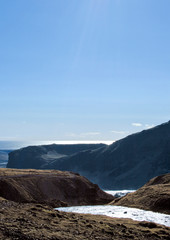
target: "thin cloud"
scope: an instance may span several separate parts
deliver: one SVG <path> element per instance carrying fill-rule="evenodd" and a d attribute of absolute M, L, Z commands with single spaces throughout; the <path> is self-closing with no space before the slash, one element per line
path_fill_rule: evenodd
<path fill-rule="evenodd" d="M 67 133 L 66 136 L 71 137 L 77 137 L 77 134 L 73 133 Z"/>
<path fill-rule="evenodd" d="M 87 133 L 83 133 L 80 135 L 89 136 L 100 135 L 100 132 L 85 132 Z"/>
<path fill-rule="evenodd" d="M 132 126 L 138 127 L 142 127 L 143 124 L 139 123 L 132 123 Z"/>
<path fill-rule="evenodd" d="M 0 137 L 0 141 L 17 141 L 19 136 L 18 135 L 16 136 L 11 136 L 7 137 L 9 136 L 4 136 L 5 137 L 1 136 L 3 137 Z"/>
<path fill-rule="evenodd" d="M 112 133 L 119 134 L 126 134 L 130 132 L 126 131 L 116 131 L 115 130 L 111 131 Z"/>
<path fill-rule="evenodd" d="M 67 133 L 66 135 L 70 137 L 75 137 L 73 138 L 77 137 L 75 138 L 80 137 L 82 137 L 80 138 L 88 136 L 94 136 L 102 134 L 99 132 L 86 132 L 84 133 L 78 133 L 80 134 L 74 133 Z"/>
<path fill-rule="evenodd" d="M 149 129 L 155 127 L 155 125 L 153 124 L 148 124 L 136 123 L 132 123 L 132 126 L 139 127 L 143 127 L 145 129 Z"/>
<path fill-rule="evenodd" d="M 155 127 L 155 125 L 153 124 L 145 124 L 145 128 L 148 129 Z"/>

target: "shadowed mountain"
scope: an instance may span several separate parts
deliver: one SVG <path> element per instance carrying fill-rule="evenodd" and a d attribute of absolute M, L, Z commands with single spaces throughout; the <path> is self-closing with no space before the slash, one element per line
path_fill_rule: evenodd
<path fill-rule="evenodd" d="M 100 185 L 100 187 L 110 189 L 135 189 L 140 187 L 150 179 L 156 176 L 170 172 L 170 121 L 160 125 L 151 129 L 145 130 L 139 133 L 133 134 L 110 145 L 111 146 L 101 145 L 102 146 L 96 145 L 96 147 L 90 145 L 89 149 L 83 149 L 82 151 L 69 153 L 71 155 L 59 156 L 56 158 L 50 159 L 50 153 L 46 152 L 43 156 L 42 148 L 45 146 L 24 148 L 10 153 L 9 156 L 9 161 L 7 167 L 16 168 L 32 168 L 32 163 L 34 163 L 33 168 L 67 170 L 77 172 L 94 182 Z M 51 152 L 56 145 L 51 145 Z M 59 151 L 57 153 L 62 154 Z"/>
<path fill-rule="evenodd" d="M 43 169 L 50 164 L 55 164 L 55 161 L 59 161 L 60 159 L 64 159 L 64 160 L 75 154 L 78 154 L 79 152 L 83 152 L 88 150 L 101 148 L 107 146 L 104 144 L 79 144 L 61 145 L 51 144 L 53 145 L 32 146 L 27 147 L 16 150 L 10 153 L 9 154 L 9 160 L 7 166 L 7 168 L 20 168 L 25 169 L 29 168 L 36 169 Z"/>

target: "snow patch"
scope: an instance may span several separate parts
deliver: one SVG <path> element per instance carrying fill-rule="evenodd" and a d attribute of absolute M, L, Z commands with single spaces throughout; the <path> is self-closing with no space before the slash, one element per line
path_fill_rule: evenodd
<path fill-rule="evenodd" d="M 119 206 L 103 205 L 99 205 L 95 206 L 82 206 L 68 207 L 64 207 L 56 208 L 56 210 L 58 210 L 66 212 L 70 212 L 88 214 L 101 215 L 105 215 L 110 217 L 121 218 L 128 218 L 139 221 L 146 221 L 153 222 L 164 225 L 170 227 L 170 215 L 159 213 L 150 211 L 140 210 L 142 209 L 123 207 Z"/>
<path fill-rule="evenodd" d="M 107 193 L 112 195 L 116 197 L 122 197 L 129 193 L 137 191 L 135 190 L 102 190 L 105 191 Z"/>

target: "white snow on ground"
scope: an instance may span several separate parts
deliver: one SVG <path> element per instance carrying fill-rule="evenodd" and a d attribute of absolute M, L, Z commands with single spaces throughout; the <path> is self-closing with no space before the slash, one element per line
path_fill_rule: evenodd
<path fill-rule="evenodd" d="M 81 213 L 88 214 L 101 215 L 105 215 L 110 217 L 123 218 L 128 218 L 139 221 L 146 221 L 153 222 L 164 225 L 170 227 L 170 215 L 163 214 L 150 211 L 141 210 L 136 208 L 131 208 L 118 206 L 104 205 L 98 205 L 94 206 L 84 206 L 66 207 L 56 208 L 56 210 L 67 212 Z"/>
<path fill-rule="evenodd" d="M 102 190 L 105 191 L 107 193 L 112 195 L 116 197 L 120 197 L 124 196 L 129 193 L 137 191 L 135 190 Z"/>

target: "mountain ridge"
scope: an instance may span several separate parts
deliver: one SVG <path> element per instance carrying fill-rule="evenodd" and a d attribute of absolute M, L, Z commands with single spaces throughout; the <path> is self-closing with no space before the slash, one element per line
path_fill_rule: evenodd
<path fill-rule="evenodd" d="M 22 162 L 26 163 L 28 168 L 33 168 L 29 165 L 33 162 L 36 163 L 39 169 L 56 169 L 65 171 L 66 170 L 76 172 L 86 177 L 93 182 L 97 183 L 101 187 L 105 189 L 137 189 L 150 179 L 156 176 L 170 172 L 170 121 L 167 122 L 150 129 L 141 131 L 141 132 L 130 135 L 109 145 L 109 146 L 104 145 L 96 146 L 95 150 L 92 146 L 87 148 L 73 154 L 62 157 L 49 161 L 45 161 L 40 154 L 40 147 L 38 150 L 38 159 L 33 152 L 34 147 L 30 148 L 30 147 L 15 151 L 10 153 L 7 167 L 22 167 Z M 31 152 L 31 156 L 29 159 L 29 150 Z"/>

